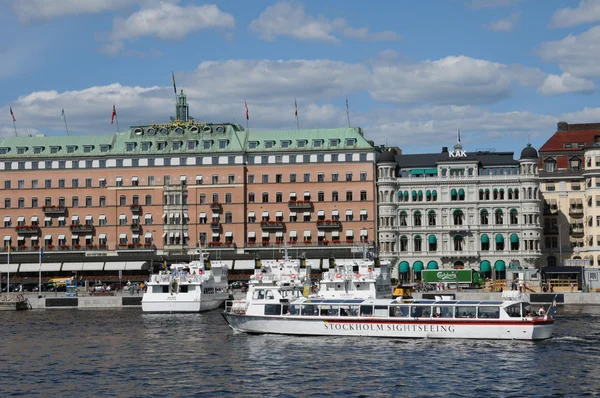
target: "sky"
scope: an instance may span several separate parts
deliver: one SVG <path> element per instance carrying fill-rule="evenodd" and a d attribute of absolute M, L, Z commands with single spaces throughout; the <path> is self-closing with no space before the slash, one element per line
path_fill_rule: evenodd
<path fill-rule="evenodd" d="M 600 122 L 600 0 L 487 0 L 269 1 L 113 0 L 1 0 L 0 29 L 3 39 L 0 49 L 0 136 L 15 135 L 10 109 L 14 112 L 18 134 L 66 135 L 62 113 L 63 108 L 71 135 L 114 134 L 117 126 L 110 121 L 114 103 L 121 131 L 133 125 L 168 122 L 174 111 L 173 72 L 177 88 L 187 93 L 191 114 L 197 121 L 246 123 L 244 101 L 248 104 L 250 129 L 296 129 L 294 101 L 298 103 L 298 120 L 301 128 L 330 128 L 347 126 L 346 97 L 351 125 L 363 127 L 365 136 L 379 144 L 399 147 L 406 153 L 439 152 L 442 146 L 453 146 L 459 128 L 464 150 L 486 149 L 519 152 L 529 142 L 538 149 L 556 130 L 557 121 L 572 123 Z"/>

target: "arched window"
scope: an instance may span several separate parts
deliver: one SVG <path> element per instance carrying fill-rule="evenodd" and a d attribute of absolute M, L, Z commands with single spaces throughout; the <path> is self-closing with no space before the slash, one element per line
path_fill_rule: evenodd
<path fill-rule="evenodd" d="M 451 200 L 453 201 L 457 200 L 458 194 L 457 195 L 457 191 L 456 189 L 452 189 L 450 193 Z"/>
<path fill-rule="evenodd" d="M 460 209 L 456 209 L 453 214 L 454 225 L 463 225 L 463 219 L 464 215 L 462 211 Z"/>
<path fill-rule="evenodd" d="M 436 251 L 437 249 L 437 239 L 435 235 L 430 235 L 428 238 L 429 251 Z"/>
<path fill-rule="evenodd" d="M 420 235 L 416 235 L 414 238 L 414 251 L 417 252 L 421 252 L 422 250 L 422 239 Z"/>
<path fill-rule="evenodd" d="M 513 198 L 513 192 L 512 188 L 509 188 L 508 190 L 508 194 L 507 198 L 508 200 L 512 200 Z"/>
<path fill-rule="evenodd" d="M 514 194 L 514 199 L 517 200 L 519 199 L 519 191 L 517 187 L 513 192 Z"/>
<path fill-rule="evenodd" d="M 456 251 L 462 251 L 463 249 L 463 239 L 462 235 L 456 235 L 453 237 L 454 249 Z"/>
<path fill-rule="evenodd" d="M 518 213 L 516 209 L 511 209 L 510 212 L 510 224 L 513 225 L 514 225 L 518 224 Z"/>
<path fill-rule="evenodd" d="M 145 205 L 150 206 L 148 205 L 152 205 L 152 196 L 149 194 L 148 193 L 145 197 Z"/>
<path fill-rule="evenodd" d="M 546 159 L 544 162 L 544 168 L 546 172 L 554 172 L 556 169 L 556 161 L 553 159 Z"/>
<path fill-rule="evenodd" d="M 495 238 L 496 246 L 496 250 L 504 250 L 504 238 L 501 234 L 497 234 Z"/>
<path fill-rule="evenodd" d="M 500 200 L 504 200 L 504 190 L 502 187 L 499 191 L 499 198 Z"/>
<path fill-rule="evenodd" d="M 400 250 L 401 252 L 405 252 L 408 251 L 408 239 L 407 237 L 403 235 L 400 239 Z"/>
<path fill-rule="evenodd" d="M 435 226 L 436 224 L 436 214 L 434 210 L 430 210 L 428 213 L 428 225 L 431 226 Z"/>
<path fill-rule="evenodd" d="M 479 191 L 479 200 L 484 200 L 484 191 L 485 190 L 481 189 Z"/>
<path fill-rule="evenodd" d="M 577 157 L 572 157 L 569 161 L 569 166 L 570 170 L 575 171 L 579 171 L 581 167 L 581 159 Z"/>
<path fill-rule="evenodd" d="M 498 225 L 502 225 L 503 223 L 503 213 L 501 209 L 497 209 L 495 212 L 495 224 Z"/>
<path fill-rule="evenodd" d="M 465 193 L 464 189 L 460 188 L 462 189 L 459 189 L 458 194 L 458 200 L 464 201 L 465 199 Z"/>
<path fill-rule="evenodd" d="M 406 211 L 401 211 L 399 215 L 399 225 L 402 226 L 407 226 L 407 215 Z"/>
<path fill-rule="evenodd" d="M 519 239 L 517 235 L 518 234 L 511 234 L 510 239 L 510 250 L 519 250 Z"/>
<path fill-rule="evenodd" d="M 486 209 L 482 209 L 480 213 L 480 224 L 483 225 L 488 225 L 489 223 L 489 214 L 487 210 Z"/>
<path fill-rule="evenodd" d="M 484 251 L 489 251 L 490 247 L 489 238 L 487 234 L 483 234 L 482 236 L 481 234 L 481 250 Z"/>
<path fill-rule="evenodd" d="M 421 212 L 417 210 L 417 211 L 414 212 L 414 226 L 421 226 L 422 224 Z"/>

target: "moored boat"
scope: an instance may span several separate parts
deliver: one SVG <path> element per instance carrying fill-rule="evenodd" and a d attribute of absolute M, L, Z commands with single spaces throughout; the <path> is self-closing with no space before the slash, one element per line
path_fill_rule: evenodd
<path fill-rule="evenodd" d="M 173 264 L 167 270 L 161 271 L 157 274 L 151 276 L 147 284 L 147 289 L 142 298 L 142 312 L 168 313 L 185 312 L 199 312 L 213 310 L 222 305 L 229 296 L 228 287 L 228 267 L 224 262 L 210 259 L 208 254 L 202 252 L 201 248 L 189 254 L 199 254 L 200 260 L 195 260 L 189 263 Z"/>
<path fill-rule="evenodd" d="M 233 330 L 245 333 L 298 335 L 359 336 L 399 338 L 436 338 L 538 340 L 551 338 L 554 326 L 554 318 L 546 313 L 534 313 L 530 305 L 522 295 L 511 294 L 504 296 L 502 300 L 453 300 L 439 296 L 434 300 L 370 299 L 331 299 L 305 298 L 296 286 L 254 286 L 249 289 L 246 300 L 227 302 L 223 316 Z"/>

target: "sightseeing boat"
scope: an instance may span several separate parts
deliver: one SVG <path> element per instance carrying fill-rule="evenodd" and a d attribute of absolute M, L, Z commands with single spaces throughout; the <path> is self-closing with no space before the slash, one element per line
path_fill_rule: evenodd
<path fill-rule="evenodd" d="M 199 312 L 213 310 L 222 305 L 229 296 L 228 287 L 228 267 L 224 262 L 210 259 L 208 254 L 202 252 L 201 248 L 197 251 L 193 251 L 189 254 L 198 254 L 200 259 L 189 263 L 173 264 L 167 269 L 151 276 L 147 285 L 147 289 L 142 298 L 142 312 L 166 313 L 187 312 Z"/>
<path fill-rule="evenodd" d="M 294 259 L 289 257 L 287 245 L 284 249 L 284 255 L 283 259 L 271 260 L 262 260 L 258 258 L 255 259 L 255 269 L 248 282 L 250 287 L 252 285 L 268 286 L 267 285 L 275 286 L 281 283 L 298 286 L 308 283 L 310 279 L 309 277 L 310 271 L 307 272 L 306 260 L 303 258 Z"/>
<path fill-rule="evenodd" d="M 452 300 L 447 297 L 437 297 L 433 300 L 373 299 L 328 299 L 303 297 L 301 288 L 290 285 L 274 286 L 250 286 L 246 300 L 227 301 L 223 316 L 232 329 L 239 332 L 263 334 L 346 336 L 357 336 L 403 338 L 507 339 L 512 340 L 540 340 L 550 338 L 554 327 L 554 318 L 543 311 L 535 314 L 524 296 L 511 293 L 503 296 L 503 300 Z"/>

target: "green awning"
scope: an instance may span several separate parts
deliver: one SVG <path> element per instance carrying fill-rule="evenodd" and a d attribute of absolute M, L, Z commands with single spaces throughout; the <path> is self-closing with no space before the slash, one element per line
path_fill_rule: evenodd
<path fill-rule="evenodd" d="M 422 213 L 418 210 L 417 209 L 414 213 L 414 215 L 419 215 Z"/>
<path fill-rule="evenodd" d="M 487 209 L 481 209 L 480 213 L 488 213 Z"/>
<path fill-rule="evenodd" d="M 479 192 L 482 193 L 485 191 L 482 189 L 480 189 Z"/>
<path fill-rule="evenodd" d="M 513 212 L 517 212 L 517 209 L 513 208 L 511 209 L 510 210 L 511 214 Z"/>
<path fill-rule="evenodd" d="M 484 243 L 489 243 L 489 238 L 487 234 L 483 234 L 482 236 L 481 234 L 481 242 Z"/>
<path fill-rule="evenodd" d="M 437 197 L 437 191 L 435 190 L 432 191 L 432 196 L 435 197 Z"/>
<path fill-rule="evenodd" d="M 422 261 L 415 261 L 413 265 L 413 271 L 416 272 L 420 272 L 422 271 L 424 267 Z"/>
<path fill-rule="evenodd" d="M 421 237 L 420 235 L 415 235 L 414 238 L 415 240 L 419 239 L 420 241 Z"/>
<path fill-rule="evenodd" d="M 496 239 L 495 237 L 497 243 L 503 243 L 504 241 L 504 237 L 501 235 L 500 234 L 496 235 Z"/>
<path fill-rule="evenodd" d="M 486 188 L 485 193 L 490 193 L 490 191 L 491 190 L 487 189 Z"/>
<path fill-rule="evenodd" d="M 425 170 L 423 169 L 412 169 L 411 172 L 411 174 L 416 175 L 420 174 L 424 174 L 425 172 Z"/>
<path fill-rule="evenodd" d="M 502 209 L 497 209 L 496 208 L 495 213 L 503 213 Z"/>
<path fill-rule="evenodd" d="M 408 191 L 404 191 L 404 196 L 406 197 L 410 196 L 409 195 Z"/>
<path fill-rule="evenodd" d="M 434 244 L 437 242 L 436 236 L 434 235 L 430 235 L 428 238 L 429 243 Z"/>
<path fill-rule="evenodd" d="M 428 214 L 436 214 L 435 210 L 430 210 L 429 209 Z"/>
<path fill-rule="evenodd" d="M 459 195 L 463 195 L 465 194 L 464 189 L 460 188 L 462 189 L 459 189 L 458 193 Z"/>
<path fill-rule="evenodd" d="M 456 189 L 452 189 L 451 192 L 451 196 L 456 196 L 457 194 L 457 193 Z"/>
<path fill-rule="evenodd" d="M 500 188 L 499 192 L 504 193 L 504 189 L 502 188 Z"/>
<path fill-rule="evenodd" d="M 512 243 L 517 243 L 519 242 L 519 238 L 518 238 L 517 234 L 512 234 L 510 237 L 511 244 Z"/>
<path fill-rule="evenodd" d="M 480 271 L 483 272 L 487 272 L 491 271 L 491 265 L 489 261 L 487 260 L 482 260 L 480 264 Z"/>
<path fill-rule="evenodd" d="M 510 193 L 512 193 L 513 189 L 511 188 L 509 188 L 508 191 Z"/>
<path fill-rule="evenodd" d="M 436 270 L 438 269 L 438 265 L 437 262 L 432 260 L 428 262 L 427 267 L 428 270 Z"/>
<path fill-rule="evenodd" d="M 402 191 L 398 191 L 398 195 L 399 197 L 403 196 L 403 192 Z"/>
<path fill-rule="evenodd" d="M 399 273 L 406 273 L 410 271 L 409 263 L 406 261 L 401 261 L 399 264 L 398 269 L 399 267 Z"/>
<path fill-rule="evenodd" d="M 460 209 L 455 209 L 453 213 L 454 215 L 458 215 L 463 214 L 462 210 Z"/>
<path fill-rule="evenodd" d="M 423 192 L 422 191 L 418 191 L 418 196 L 421 197 L 423 196 Z"/>
<path fill-rule="evenodd" d="M 401 217 L 402 215 L 406 216 L 407 214 L 407 212 L 403 210 L 400 212 Z"/>
<path fill-rule="evenodd" d="M 428 174 L 436 174 L 438 173 L 438 169 L 436 168 L 432 168 L 428 169 L 425 169 L 425 173 Z"/>
<path fill-rule="evenodd" d="M 498 260 L 495 262 L 494 269 L 497 271 L 505 271 L 506 267 L 505 262 L 502 260 Z"/>
<path fill-rule="evenodd" d="M 499 191 L 497 190 L 499 189 L 495 188 L 494 187 L 493 192 L 497 193 Z"/>
<path fill-rule="evenodd" d="M 426 196 L 429 197 L 431 196 L 431 191 L 429 190 L 426 191 Z"/>
<path fill-rule="evenodd" d="M 412 193 L 412 195 L 413 197 L 417 196 L 417 192 L 413 190 Z"/>

